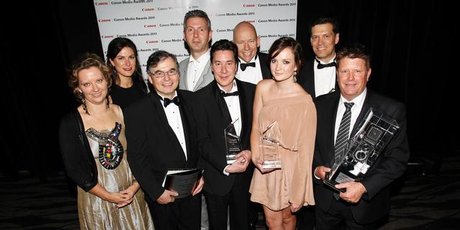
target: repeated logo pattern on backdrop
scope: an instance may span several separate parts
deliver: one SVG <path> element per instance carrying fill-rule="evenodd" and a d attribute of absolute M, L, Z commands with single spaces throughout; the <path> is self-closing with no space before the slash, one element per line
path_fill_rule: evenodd
<path fill-rule="evenodd" d="M 115 37 L 127 37 L 134 41 L 138 49 L 140 62 L 144 69 L 148 56 L 157 49 L 162 49 L 177 55 L 179 62 L 189 56 L 183 42 L 183 16 L 190 10 L 199 9 L 205 11 L 211 19 L 213 34 L 213 42 L 223 38 L 231 40 L 234 26 L 241 21 L 248 21 L 254 24 L 261 39 L 261 51 L 266 52 L 274 40 L 282 36 L 296 37 L 297 4 L 297 0 L 211 0 L 207 1 L 199 0 L 178 1 L 164 0 L 94 0 L 95 7 L 102 45 L 105 53 L 109 42 Z"/>

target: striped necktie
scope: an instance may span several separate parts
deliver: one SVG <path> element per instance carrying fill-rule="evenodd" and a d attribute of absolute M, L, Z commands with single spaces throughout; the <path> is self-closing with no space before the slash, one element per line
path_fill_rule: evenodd
<path fill-rule="evenodd" d="M 336 141 L 334 148 L 335 149 L 334 164 L 338 164 L 343 155 L 344 155 L 347 148 L 348 141 L 349 137 L 350 124 L 351 118 L 351 109 L 354 104 L 353 102 L 344 102 L 346 109 L 343 115 L 342 119 L 340 123 L 339 129 L 337 134 Z"/>

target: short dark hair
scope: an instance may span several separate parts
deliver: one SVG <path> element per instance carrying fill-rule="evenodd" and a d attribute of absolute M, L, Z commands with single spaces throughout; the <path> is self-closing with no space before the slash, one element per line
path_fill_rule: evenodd
<path fill-rule="evenodd" d="M 338 67 L 340 63 L 340 61 L 344 58 L 349 58 L 353 59 L 358 58 L 364 60 L 368 69 L 370 68 L 370 64 L 371 58 L 366 48 L 363 44 L 359 43 L 354 43 L 345 46 L 338 51 L 336 57 L 336 62 Z"/>
<path fill-rule="evenodd" d="M 233 42 L 226 39 L 222 39 L 217 41 L 211 46 L 210 57 L 211 62 L 213 61 L 214 53 L 217 51 L 223 51 L 228 50 L 233 52 L 233 55 L 236 62 L 237 62 L 239 61 L 238 56 L 238 49 L 236 45 Z"/>
<path fill-rule="evenodd" d="M 210 19 L 207 14 L 207 13 L 201 10 L 197 9 L 196 10 L 192 10 L 187 12 L 184 17 L 183 23 L 184 31 L 186 30 L 186 23 L 188 19 L 194 17 L 198 17 L 202 18 L 206 20 L 208 25 L 208 30 L 211 31 L 211 23 Z"/>
<path fill-rule="evenodd" d="M 148 70 L 152 67 L 156 67 L 159 63 L 160 62 L 168 58 L 172 58 L 174 61 L 176 65 L 176 69 L 178 69 L 179 65 L 177 59 L 175 55 L 166 51 L 162 50 L 158 50 L 151 54 L 148 59 L 146 69 L 147 73 L 150 73 L 150 70 Z"/>
<path fill-rule="evenodd" d="M 331 17 L 318 17 L 314 19 L 310 25 L 310 37 L 312 33 L 312 31 L 311 31 L 314 26 L 322 24 L 330 24 L 332 25 L 334 34 L 338 34 L 340 32 L 339 27 L 339 23 L 335 18 Z"/>

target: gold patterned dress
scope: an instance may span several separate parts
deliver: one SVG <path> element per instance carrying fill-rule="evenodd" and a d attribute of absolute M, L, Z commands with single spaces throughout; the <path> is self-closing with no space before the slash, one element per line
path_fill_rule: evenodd
<path fill-rule="evenodd" d="M 281 168 L 268 173 L 263 174 L 258 170 L 254 170 L 253 176 L 250 187 L 251 201 L 260 203 L 272 210 L 277 211 L 288 207 L 292 203 L 307 205 L 314 205 L 313 189 L 312 166 L 313 154 L 316 130 L 316 109 L 309 94 L 299 94 L 298 95 L 264 101 L 264 105 L 260 112 L 258 119 L 259 123 L 258 127 L 253 127 L 254 131 L 259 134 L 259 139 L 274 124 L 277 123 L 278 129 L 277 134 L 272 136 L 279 145 L 278 150 L 282 166 Z M 262 151 L 253 151 L 253 158 L 258 159 L 262 156 Z M 257 143 L 251 143 L 252 149 L 256 148 L 260 149 L 261 142 Z"/>
<path fill-rule="evenodd" d="M 139 189 L 132 201 L 132 203 L 122 208 L 117 208 L 116 204 L 102 200 L 102 199 L 78 187 L 78 206 L 80 229 L 109 229 L 113 230 L 150 229 L 154 229 L 152 219 L 147 205 L 144 199 L 144 193 Z M 121 191 L 129 187 L 133 183 L 134 179 L 126 159 L 126 155 L 122 143 L 126 143 L 124 133 L 121 128 L 121 124 L 116 123 L 113 130 L 99 131 L 89 128 L 86 133 L 96 163 L 98 174 L 98 183 L 110 192 L 116 192 Z M 113 157 L 109 159 L 107 154 Z"/>

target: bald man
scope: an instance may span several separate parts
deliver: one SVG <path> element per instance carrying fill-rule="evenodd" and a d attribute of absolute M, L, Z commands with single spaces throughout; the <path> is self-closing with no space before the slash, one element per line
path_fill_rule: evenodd
<path fill-rule="evenodd" d="M 260 47 L 260 37 L 257 35 L 255 27 L 249 22 L 243 21 L 236 25 L 233 31 L 233 42 L 237 45 L 238 49 L 238 55 L 239 59 L 238 70 L 236 76 L 239 80 L 255 84 L 257 84 L 260 80 L 270 78 L 272 77 L 269 67 L 269 59 L 267 54 L 259 51 Z"/>

